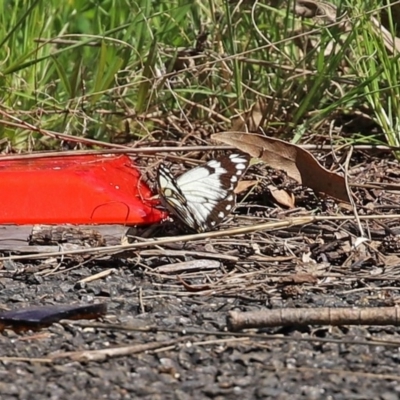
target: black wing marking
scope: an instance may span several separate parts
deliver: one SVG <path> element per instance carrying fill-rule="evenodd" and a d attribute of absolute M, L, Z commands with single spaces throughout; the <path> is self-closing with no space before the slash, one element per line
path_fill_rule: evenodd
<path fill-rule="evenodd" d="M 232 154 L 216 160 L 212 160 L 183 174 L 176 179 L 165 165 L 160 165 L 158 173 L 158 183 L 160 196 L 166 208 L 192 229 L 198 232 L 203 232 L 215 228 L 231 212 L 235 205 L 236 199 L 234 191 L 249 162 L 249 156 L 240 154 Z"/>

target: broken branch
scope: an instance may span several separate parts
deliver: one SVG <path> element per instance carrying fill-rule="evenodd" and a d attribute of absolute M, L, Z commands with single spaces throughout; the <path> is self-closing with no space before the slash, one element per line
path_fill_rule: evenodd
<path fill-rule="evenodd" d="M 292 308 L 273 310 L 264 310 L 248 312 L 244 312 L 230 311 L 227 317 L 227 325 L 229 330 L 235 331 L 252 328 L 260 328 L 284 326 L 328 325 L 399 325 L 400 321 L 400 313 L 398 307 L 383 307 L 381 308 L 364 308 L 360 309 L 354 308 L 320 308 L 314 309 L 296 308 Z"/>

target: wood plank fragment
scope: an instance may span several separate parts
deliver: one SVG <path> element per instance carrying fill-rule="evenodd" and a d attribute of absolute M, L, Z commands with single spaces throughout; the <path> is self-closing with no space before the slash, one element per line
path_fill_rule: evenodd
<path fill-rule="evenodd" d="M 217 261 L 213 260 L 208 260 L 205 259 L 201 260 L 194 260 L 190 261 L 171 264 L 168 264 L 154 268 L 155 272 L 162 273 L 177 273 L 185 271 L 201 270 L 208 269 L 216 269 L 220 267 L 221 263 Z"/>
<path fill-rule="evenodd" d="M 111 246 L 120 245 L 127 232 L 129 227 L 121 225 L 28 225 L 24 226 L 14 225 L 0 225 L 0 251 L 4 252 L 19 253 L 44 253 L 58 251 L 61 249 L 67 250 L 86 249 L 84 248 Z"/>

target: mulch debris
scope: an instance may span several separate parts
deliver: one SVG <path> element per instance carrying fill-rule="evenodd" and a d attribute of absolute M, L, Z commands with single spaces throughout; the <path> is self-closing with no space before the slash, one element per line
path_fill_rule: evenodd
<path fill-rule="evenodd" d="M 21 309 L 25 307 L 103 303 L 107 305 L 107 315 L 97 320 L 81 319 L 77 321 L 62 320 L 42 329 L 19 332 L 6 328 L 0 334 L 0 399 L 133 399 L 267 399 L 356 399 L 368 398 L 391 400 L 400 398 L 399 352 L 400 328 L 394 324 L 385 326 L 365 325 L 291 325 L 231 332 L 227 330 L 227 317 L 231 311 L 239 312 L 293 308 L 336 308 L 396 307 L 400 299 L 399 220 L 384 218 L 400 211 L 398 191 L 357 187 L 353 191 L 360 216 L 378 215 L 377 219 L 361 220 L 362 229 L 369 240 L 354 247 L 361 234 L 357 220 L 319 220 L 303 226 L 288 226 L 277 230 L 253 232 L 181 242 L 177 239 L 170 243 L 113 254 L 84 254 L 36 258 L 35 254 L 44 243 L 18 243 L 21 247 L 16 256 L 26 254 L 26 245 L 35 249 L 30 259 L 14 258 L 0 245 L 3 260 L 0 265 L 1 311 Z M 321 199 L 308 189 L 294 186 L 285 176 L 275 172 L 270 178 L 272 183 L 295 193 L 296 208 L 288 210 L 276 204 L 276 199 L 262 191 L 239 196 L 237 212 L 220 229 L 234 228 L 310 215 L 328 216 L 353 215 L 330 199 Z M 351 181 L 395 183 L 400 173 L 397 163 L 381 157 L 368 156 L 369 168 L 359 169 L 365 154 L 358 154 Z M 154 231 L 157 238 L 184 234 L 177 224 L 167 222 Z M 248 171 L 245 178 L 256 179 L 261 167 L 256 166 Z M 128 240 L 133 243 L 141 236 L 138 228 Z"/>

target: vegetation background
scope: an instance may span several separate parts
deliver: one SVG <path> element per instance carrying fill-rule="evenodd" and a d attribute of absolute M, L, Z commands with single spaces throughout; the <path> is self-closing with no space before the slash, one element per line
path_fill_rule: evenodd
<path fill-rule="evenodd" d="M 72 0 L 61 2 L 54 0 L 14 0 L 0 2 L 0 80 L 1 90 L 0 143 L 2 150 L 28 151 L 60 148 L 60 142 L 44 132 L 49 131 L 107 142 L 124 143 L 154 140 L 152 134 L 171 114 L 189 128 L 195 121 L 214 130 L 231 128 L 232 118 L 255 106 L 262 117 L 260 125 L 266 133 L 295 141 L 350 143 L 386 143 L 399 147 L 399 46 L 396 36 L 396 13 L 399 2 L 352 0 L 337 0 L 331 3 L 310 0 L 304 1 L 190 0 L 106 0 L 100 1 Z M 167 129 L 161 139 L 169 137 Z"/>
<path fill-rule="evenodd" d="M 297 181 L 281 164 L 276 172 L 263 161 L 249 170 L 245 197 L 241 211 L 218 232 L 177 238 L 178 223 L 133 230 L 130 245 L 96 248 L 103 234 L 88 235 L 83 228 L 84 242 L 76 241 L 75 226 L 66 237 L 61 229 L 14 232 L 2 228 L 0 278 L 0 301 L 3 308 L 18 309 L 28 305 L 71 304 L 98 301 L 108 304 L 111 326 L 98 328 L 88 325 L 57 324 L 47 331 L 19 335 L 5 332 L 0 335 L 0 398 L 41 398 L 216 398 L 393 399 L 400 398 L 398 306 L 400 302 L 399 168 L 391 153 L 331 149 L 330 145 L 381 144 L 399 146 L 399 42 L 396 35 L 400 1 L 340 0 L 329 2 L 295 0 L 0 0 L 0 152 L 5 153 L 56 150 L 122 145 L 149 146 L 208 144 L 211 132 L 230 129 L 264 132 L 263 142 L 277 138 L 301 144 L 328 144 L 323 163 L 327 170 L 297 150 L 288 162 L 294 172 L 304 172 Z M 293 307 L 304 323 L 306 311 L 343 310 L 389 313 L 395 319 L 355 327 L 343 320 L 339 326 L 315 325 L 268 328 L 258 333 L 229 333 L 225 329 L 228 311 L 278 311 Z M 332 196 L 332 191 L 344 193 L 353 202 L 350 209 L 339 196 Z M 331 198 L 317 195 L 323 185 L 331 187 Z M 16 256 L 6 243 L 16 238 Z M 42 241 L 33 242 L 33 232 L 39 232 Z M 72 246 L 64 246 L 64 239 L 73 237 Z M 30 209 L 34 206 L 29 196 L 24 197 Z M 338 161 L 346 166 L 337 175 Z M 85 256 L 73 252 L 79 245 Z M 174 159 L 183 164 L 189 157 Z"/>

